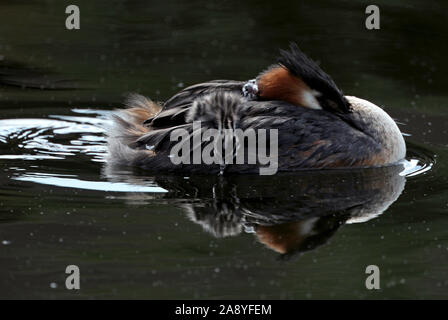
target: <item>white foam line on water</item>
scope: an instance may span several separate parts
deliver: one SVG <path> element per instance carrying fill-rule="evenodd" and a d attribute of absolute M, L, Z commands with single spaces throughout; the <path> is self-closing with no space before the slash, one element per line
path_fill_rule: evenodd
<path fill-rule="evenodd" d="M 61 120 L 75 123 L 79 125 L 85 124 L 99 126 L 97 125 L 102 125 L 106 123 L 111 123 L 109 122 L 111 121 L 100 118 L 85 117 L 69 116 L 55 115 L 51 115 L 48 117 Z"/>
<path fill-rule="evenodd" d="M 104 116 L 106 116 L 114 112 L 115 111 L 108 110 L 90 109 L 83 109 L 75 108 L 70 111 L 81 114 L 94 114 Z"/>
<path fill-rule="evenodd" d="M 89 190 L 105 191 L 110 192 L 141 192 L 164 193 L 168 192 L 167 190 L 160 187 L 154 186 L 141 186 L 124 183 L 105 182 L 99 181 L 89 181 L 67 178 L 54 177 L 48 176 L 43 176 L 25 175 L 18 177 L 12 177 L 13 180 L 33 182 L 36 183 L 61 187 L 73 188 Z"/>
<path fill-rule="evenodd" d="M 423 167 L 418 171 L 411 173 L 409 173 L 405 176 L 409 177 L 416 176 L 426 172 L 432 169 L 432 164 L 428 165 L 427 167 Z"/>
<path fill-rule="evenodd" d="M 411 159 L 409 160 L 405 159 L 400 162 L 403 166 L 404 168 L 400 173 L 401 176 L 411 177 L 414 176 L 419 175 L 432 169 L 433 164 L 431 163 L 425 164 L 416 159 Z"/>
<path fill-rule="evenodd" d="M 0 159 L 17 160 L 17 159 L 26 160 L 45 160 L 49 159 L 58 160 L 62 160 L 66 159 L 63 157 L 59 157 L 47 155 L 0 155 Z"/>

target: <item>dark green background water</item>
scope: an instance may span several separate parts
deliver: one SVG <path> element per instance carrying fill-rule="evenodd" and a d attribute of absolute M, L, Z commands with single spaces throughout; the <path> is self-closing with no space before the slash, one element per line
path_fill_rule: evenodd
<path fill-rule="evenodd" d="M 447 3 L 440 1 L 374 1 L 381 9 L 381 30 L 369 31 L 364 27 L 366 1 L 187 1 L 75 1 L 81 12 L 81 30 L 69 31 L 65 27 L 67 1 L 13 1 L 0 2 L 0 192 L 0 298 L 202 298 L 222 299 L 259 298 L 448 298 L 448 215 L 447 146 L 448 100 L 446 75 L 448 50 Z M 211 79 L 250 79 L 274 61 L 279 48 L 286 47 L 291 40 L 297 41 L 305 52 L 319 62 L 345 93 L 364 98 L 384 107 L 401 125 L 410 147 L 408 158 L 419 159 L 422 165 L 432 169 L 408 178 L 402 195 L 381 216 L 363 223 L 345 224 L 348 202 L 377 203 L 404 183 L 381 175 L 346 173 L 331 179 L 325 173 L 310 177 L 236 178 L 224 181 L 214 178 L 175 179 L 145 176 L 144 172 L 108 172 L 103 161 L 105 146 L 101 126 L 108 111 L 120 106 L 125 93 L 134 91 L 162 101 L 184 86 Z M 279 254 L 259 242 L 257 235 L 242 231 L 240 212 L 232 206 L 240 206 L 252 212 L 269 212 L 267 225 L 277 225 L 284 212 L 289 214 L 288 222 L 330 213 L 330 218 L 324 218 L 323 244 L 311 245 L 304 254 L 297 253 L 288 259 L 279 259 Z M 205 230 L 208 225 L 190 213 L 193 206 L 220 226 L 236 218 L 232 236 L 217 238 Z M 76 264 L 81 268 L 81 291 L 65 290 L 65 266 Z M 373 263 L 381 269 L 381 290 L 367 290 L 365 268 Z M 329 200 L 331 211 L 321 208 Z"/>

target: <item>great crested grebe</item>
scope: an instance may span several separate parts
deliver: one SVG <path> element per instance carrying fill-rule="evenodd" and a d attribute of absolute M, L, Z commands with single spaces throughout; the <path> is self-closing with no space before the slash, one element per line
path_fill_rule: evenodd
<path fill-rule="evenodd" d="M 344 96 L 330 77 L 317 64 L 303 54 L 294 42 L 288 51 L 281 50 L 279 61 L 250 81 L 215 80 L 190 86 L 176 94 L 161 106 L 140 95 L 131 95 L 126 104 L 128 108 L 121 110 L 113 116 L 113 124 L 108 130 L 109 164 L 133 166 L 160 172 L 197 173 L 223 173 L 223 166 L 219 164 L 176 164 L 172 161 L 170 151 L 177 142 L 169 138 L 175 129 L 185 129 L 193 141 L 195 121 L 201 121 L 202 128 L 231 129 L 278 129 L 277 171 L 291 171 L 303 169 L 362 167 L 382 166 L 396 163 L 405 157 L 406 147 L 402 134 L 393 119 L 379 107 L 365 100 L 352 96 Z M 261 163 L 251 164 L 226 164 L 225 173 L 257 173 Z"/>

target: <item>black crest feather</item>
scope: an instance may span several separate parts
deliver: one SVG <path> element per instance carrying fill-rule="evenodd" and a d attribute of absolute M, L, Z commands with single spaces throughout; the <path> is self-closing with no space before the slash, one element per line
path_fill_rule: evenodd
<path fill-rule="evenodd" d="M 290 50 L 280 50 L 280 56 L 277 62 L 285 67 L 294 75 L 298 77 L 302 80 L 312 89 L 318 91 L 321 95 L 318 99 L 324 109 L 329 109 L 346 113 L 350 111 L 350 105 L 340 89 L 336 85 L 332 78 L 327 74 L 311 59 L 306 56 L 300 49 L 296 43 L 290 43 Z"/>

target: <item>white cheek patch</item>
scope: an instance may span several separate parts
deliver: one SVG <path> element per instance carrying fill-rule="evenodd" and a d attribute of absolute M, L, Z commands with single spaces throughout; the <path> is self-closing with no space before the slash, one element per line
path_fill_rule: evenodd
<path fill-rule="evenodd" d="M 321 95 L 320 94 L 320 93 L 314 90 L 308 91 L 308 90 L 301 92 L 301 100 L 304 106 L 309 108 L 314 109 L 321 110 L 322 108 L 317 99 L 315 98 Z"/>

